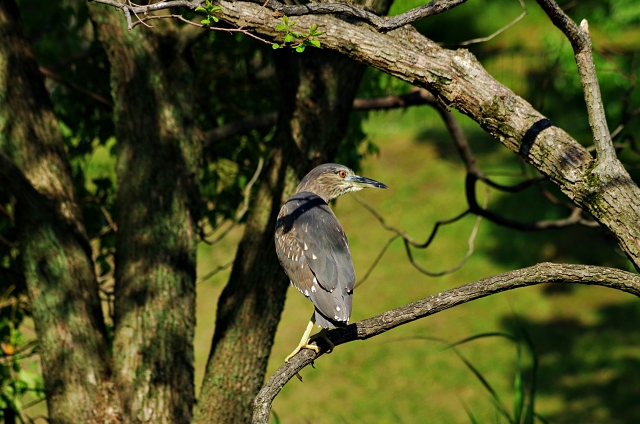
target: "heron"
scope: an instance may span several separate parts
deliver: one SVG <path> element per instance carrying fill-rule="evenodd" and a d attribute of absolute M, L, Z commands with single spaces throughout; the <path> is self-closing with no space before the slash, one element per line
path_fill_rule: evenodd
<path fill-rule="evenodd" d="M 286 362 L 304 348 L 319 352 L 318 346 L 309 343 L 320 337 L 325 338 L 331 352 L 334 346 L 326 336 L 328 329 L 347 325 L 351 315 L 353 290 L 355 283 L 355 273 L 347 237 L 339 221 L 328 205 L 329 201 L 343 194 L 367 188 L 388 188 L 384 183 L 357 175 L 349 168 L 340 164 L 328 163 L 316 167 L 302 179 L 295 192 L 283 205 L 277 217 L 275 236 L 276 251 L 281 265 L 295 288 L 314 304 L 314 311 L 298 346 L 285 360 Z M 320 333 L 310 337 L 315 323 L 321 329 Z"/>

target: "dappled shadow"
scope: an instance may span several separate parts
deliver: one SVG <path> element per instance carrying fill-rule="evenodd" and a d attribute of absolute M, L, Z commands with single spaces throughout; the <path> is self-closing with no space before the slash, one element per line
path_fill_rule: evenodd
<path fill-rule="evenodd" d="M 563 409 L 547 415 L 544 410 L 539 411 L 552 423 L 628 423 L 640 421 L 640 366 L 640 325 L 640 302 L 632 298 L 628 301 L 603 307 L 598 310 L 599 321 L 590 325 L 573 319 L 557 319 L 546 321 L 521 321 L 521 325 L 525 327 L 534 341 L 539 358 L 538 394 L 563 398 Z M 504 318 L 503 325 L 512 331 L 518 332 L 511 318 Z"/>

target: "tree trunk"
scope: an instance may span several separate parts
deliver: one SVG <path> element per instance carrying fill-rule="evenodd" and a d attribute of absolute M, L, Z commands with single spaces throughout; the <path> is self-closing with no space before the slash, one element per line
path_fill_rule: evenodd
<path fill-rule="evenodd" d="M 120 406 L 111 384 L 110 358 L 91 252 L 74 192 L 70 166 L 52 107 L 32 52 L 21 31 L 21 23 L 17 7 L 13 1 L 1 1 L 0 6 L 0 94 L 0 147 L 17 167 L 4 163 L 1 177 L 5 186 L 16 198 L 15 216 L 22 261 L 39 343 L 38 350 L 42 366 L 50 422 L 59 423 L 81 422 L 100 423 L 119 421 Z"/>
<path fill-rule="evenodd" d="M 289 282 L 277 259 L 273 240 L 277 215 L 284 200 L 293 192 L 301 177 L 315 165 L 332 160 L 346 130 L 349 113 L 364 67 L 336 53 L 313 49 L 301 55 L 291 51 L 278 51 L 276 60 L 282 96 L 277 131 L 274 137 L 272 154 L 268 161 L 247 219 L 244 235 L 239 246 L 230 279 L 219 300 L 214 338 L 195 417 L 197 423 L 231 423 L 250 422 L 253 399 L 262 385 L 272 344 L 282 310 Z M 301 316 L 301 322 L 308 319 Z"/>
<path fill-rule="evenodd" d="M 121 15 L 101 6 L 90 5 L 90 10 L 101 42 L 107 52 L 110 63 L 118 153 L 116 215 L 118 227 L 115 262 L 115 324 L 114 359 L 117 386 L 121 394 L 126 422 L 187 423 L 191 421 L 194 398 L 193 343 L 195 319 L 195 292 L 197 229 L 196 209 L 192 207 L 198 197 L 197 178 L 200 145 L 193 129 L 192 104 L 193 100 L 192 73 L 177 42 L 179 32 L 174 22 L 155 21 L 153 30 L 143 28 L 129 33 Z"/>

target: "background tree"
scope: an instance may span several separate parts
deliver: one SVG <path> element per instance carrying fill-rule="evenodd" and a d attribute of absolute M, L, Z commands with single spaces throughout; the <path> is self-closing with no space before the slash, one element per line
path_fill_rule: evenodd
<path fill-rule="evenodd" d="M 397 17 L 383 21 L 391 3 L 289 5 L 245 2 L 204 4 L 205 25 L 194 11 L 200 2 L 164 3 L 148 7 L 100 0 L 90 4 L 67 2 L 45 5 L 26 0 L 18 2 L 24 22 L 12 0 L 0 4 L 0 75 L 2 244 L 3 352 L 7 357 L 2 398 L 5 421 L 13 420 L 25 393 L 46 394 L 49 419 L 54 422 L 248 422 L 252 416 L 252 401 L 263 383 L 288 284 L 273 251 L 275 215 L 298 181 L 314 164 L 336 160 L 356 168 L 365 154 L 376 150 L 361 134 L 362 114 L 350 118 L 349 110 L 428 104 L 440 115 L 466 169 L 466 212 L 505 227 L 526 230 L 600 225 L 637 269 L 640 249 L 638 188 L 618 157 L 633 171 L 637 156 L 633 135 L 637 130 L 637 43 L 612 43 L 617 37 L 630 39 L 640 10 L 617 1 L 565 5 L 572 18 L 589 17 L 593 34 L 603 33 L 596 66 L 615 71 L 599 85 L 592 68 L 591 43 L 585 27 L 578 28 L 552 1 L 538 0 L 532 21 L 553 35 L 552 21 L 570 39 L 575 55 L 549 37 L 544 59 L 512 72 L 511 80 L 534 107 L 489 75 L 469 51 L 442 48 L 427 37 L 452 45 L 487 34 L 486 28 L 504 29 L 511 18 L 497 25 L 493 8 L 453 1 L 437 1 L 402 14 L 416 4 L 400 3 L 389 13 Z M 215 243 L 237 223 L 244 226 L 229 280 L 218 302 L 215 330 L 200 394 L 196 405 L 193 360 L 198 242 Z M 542 282 L 578 282 L 603 285 L 638 294 L 635 274 L 594 267 L 541 266 L 495 277 L 410 307 L 412 320 L 488 294 Z M 481 147 L 500 141 L 531 166 L 528 177 L 497 180 L 484 175 L 451 107 L 473 118 L 493 139 L 480 142 Z M 538 209 L 525 217 L 509 215 L 508 205 L 479 205 L 478 184 L 509 192 L 540 185 L 544 196 L 526 195 Z M 408 321 L 401 309 L 330 334 L 339 343 L 372 336 Z M 276 374 L 261 395 L 254 419 L 267 420 L 272 398 L 287 380 L 316 357 L 306 350 Z M 526 36 L 472 48 L 483 64 L 529 53 Z M 35 345 L 22 342 L 19 326 L 26 315 L 34 320 L 44 385 L 19 367 Z M 412 264 L 429 274 L 415 259 L 415 247 L 430 247 L 393 228 L 393 240 L 402 240 Z M 628 261 L 599 252 L 592 263 L 627 268 Z M 410 88 L 370 69 L 363 79 L 364 64 L 425 90 L 406 94 Z M 534 391 L 529 392 L 526 417 L 532 420 Z M 515 2 L 506 9 L 516 17 L 524 10 Z M 470 24 L 454 35 L 451 22 Z M 558 244 L 568 249 L 580 249 L 559 237 Z M 353 100 L 358 93 L 362 97 L 394 95 L 386 98 Z M 615 129 L 610 137 L 603 109 Z M 302 55 L 290 49 L 306 41 Z M 535 236 L 518 237 L 525 244 Z"/>

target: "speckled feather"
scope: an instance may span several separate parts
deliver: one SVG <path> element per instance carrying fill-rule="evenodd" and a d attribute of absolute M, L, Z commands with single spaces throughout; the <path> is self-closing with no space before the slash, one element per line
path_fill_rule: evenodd
<path fill-rule="evenodd" d="M 300 192 L 291 197 L 281 209 L 277 219 L 275 238 L 279 260 L 294 286 L 314 303 L 316 324 L 324 329 L 347 324 L 350 316 L 355 275 L 347 238 L 338 220 L 329 207 L 325 200 L 315 194 L 308 192 Z"/>

